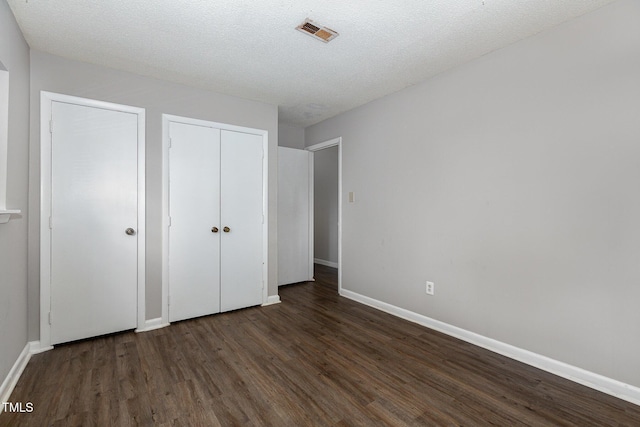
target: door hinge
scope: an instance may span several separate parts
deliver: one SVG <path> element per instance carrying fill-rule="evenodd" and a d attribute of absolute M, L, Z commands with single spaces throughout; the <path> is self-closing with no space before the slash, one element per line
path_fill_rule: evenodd
<path fill-rule="evenodd" d="M 262 218 L 262 223 L 263 225 L 265 221 L 265 217 L 263 213 Z"/>
<path fill-rule="evenodd" d="M 48 315 L 48 322 L 50 326 L 52 323 L 52 319 L 51 312 L 49 312 Z"/>
<path fill-rule="evenodd" d="M 171 227 L 172 223 L 172 219 L 169 215 L 168 220 L 168 226 Z"/>
<path fill-rule="evenodd" d="M 52 229 L 52 218 L 50 215 L 49 220 L 49 229 Z"/>
<path fill-rule="evenodd" d="M 168 148 L 172 148 L 172 138 L 169 138 L 169 143 Z"/>
<path fill-rule="evenodd" d="M 51 135 L 53 132 L 53 120 L 50 120 L 50 124 L 49 128 Z"/>

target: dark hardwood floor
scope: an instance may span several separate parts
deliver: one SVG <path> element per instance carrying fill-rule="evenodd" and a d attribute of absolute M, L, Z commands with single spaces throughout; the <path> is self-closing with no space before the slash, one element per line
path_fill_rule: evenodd
<path fill-rule="evenodd" d="M 266 425 L 270 426 L 481 425 L 513 426 L 517 425 L 640 426 L 640 407 L 598 392 L 458 340 L 337 296 L 336 270 L 316 266 L 316 282 L 281 287 L 281 305 L 253 308 L 175 323 L 169 327 L 140 334 L 128 332 L 60 346 L 51 351 L 33 356 L 10 398 L 12 402 L 33 402 L 33 413 L 1 413 L 1 426 L 167 426 Z"/>

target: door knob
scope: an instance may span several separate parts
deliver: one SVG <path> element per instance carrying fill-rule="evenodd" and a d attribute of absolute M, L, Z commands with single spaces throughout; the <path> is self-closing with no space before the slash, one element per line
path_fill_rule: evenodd
<path fill-rule="evenodd" d="M 227 233 L 231 231 L 229 227 L 225 226 L 223 229 L 223 231 Z"/>
<path fill-rule="evenodd" d="M 127 228 L 125 231 L 126 234 L 129 235 L 135 235 L 136 231 L 132 228 Z"/>
<path fill-rule="evenodd" d="M 212 227 L 211 230 L 213 233 L 216 233 L 220 230 L 216 227 Z"/>

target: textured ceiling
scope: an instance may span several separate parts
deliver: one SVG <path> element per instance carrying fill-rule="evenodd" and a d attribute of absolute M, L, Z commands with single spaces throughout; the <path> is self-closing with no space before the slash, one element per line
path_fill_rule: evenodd
<path fill-rule="evenodd" d="M 69 58 L 208 89 L 218 92 L 279 105 L 280 121 L 295 126 L 307 126 L 426 79 L 438 73 L 597 8 L 613 0 L 220 0 L 7 0 L 31 48 Z M 294 30 L 307 17 L 338 32 L 339 37 L 327 44 Z"/>

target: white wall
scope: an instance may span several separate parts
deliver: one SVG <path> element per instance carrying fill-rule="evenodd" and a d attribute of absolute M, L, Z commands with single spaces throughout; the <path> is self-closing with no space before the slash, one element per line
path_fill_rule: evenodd
<path fill-rule="evenodd" d="M 22 214 L 12 216 L 8 223 L 0 225 L 0 384 L 4 380 L 27 343 L 27 239 L 29 120 L 29 49 L 6 2 L 2 1 L 0 5 L 0 60 L 9 72 L 9 116 L 7 162 L 8 166 L 7 181 L 7 209 L 21 209 Z"/>
<path fill-rule="evenodd" d="M 333 264 L 338 264 L 338 149 L 337 145 L 329 148 L 314 152 L 314 258 Z"/>
<path fill-rule="evenodd" d="M 444 73 L 423 83 L 305 129 L 307 145 L 343 136 L 343 192 L 356 191 L 357 203 L 343 203 L 343 288 L 635 386 L 640 386 L 638 355 L 640 351 L 640 190 L 640 1 L 620 0 L 596 11 Z M 426 296 L 424 280 L 435 280 L 435 296 Z"/>
<path fill-rule="evenodd" d="M 292 126 L 284 123 L 279 123 L 278 128 L 278 136 L 279 138 L 278 145 L 284 147 L 299 149 L 305 149 L 305 134 L 304 128 Z"/>
<path fill-rule="evenodd" d="M 267 130 L 269 134 L 269 261 L 269 295 L 277 295 L 277 157 L 278 123 L 277 106 L 255 102 L 98 66 L 69 60 L 36 51 L 31 51 L 31 119 L 30 178 L 29 261 L 29 334 L 32 341 L 39 338 L 39 259 L 40 161 L 40 94 L 42 90 L 146 108 L 146 233 L 147 237 L 146 284 L 146 319 L 158 318 L 161 314 L 161 268 L 162 243 L 161 239 L 162 155 L 162 129 L 161 114 L 165 113 Z"/>

